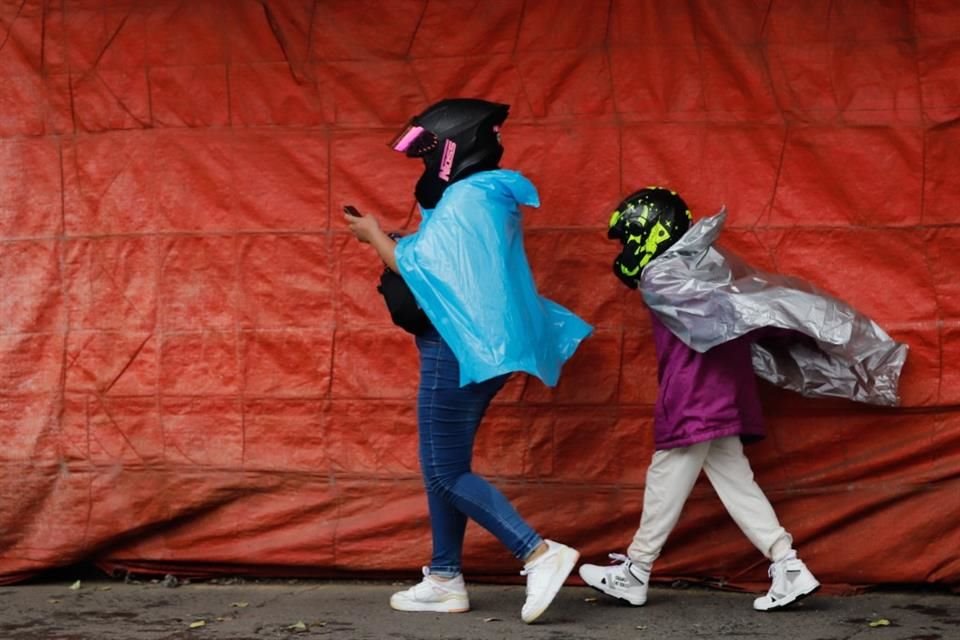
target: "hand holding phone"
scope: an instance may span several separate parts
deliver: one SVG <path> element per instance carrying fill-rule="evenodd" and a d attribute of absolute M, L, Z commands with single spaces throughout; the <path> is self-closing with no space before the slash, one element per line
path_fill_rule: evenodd
<path fill-rule="evenodd" d="M 380 257 L 389 268 L 396 270 L 396 260 L 394 254 L 395 241 L 388 238 L 381 229 L 379 221 L 375 215 L 362 215 L 353 205 L 344 205 L 343 209 L 346 225 L 355 238 L 362 243 L 373 245 Z"/>
<path fill-rule="evenodd" d="M 359 241 L 365 243 L 370 243 L 380 229 L 378 220 L 372 215 L 363 215 L 352 205 L 343 205 L 344 219 L 348 228 Z"/>

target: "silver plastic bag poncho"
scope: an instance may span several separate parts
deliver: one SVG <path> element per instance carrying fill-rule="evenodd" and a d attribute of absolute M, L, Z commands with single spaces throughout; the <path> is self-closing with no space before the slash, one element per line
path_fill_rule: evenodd
<path fill-rule="evenodd" d="M 752 344 L 752 363 L 757 375 L 775 385 L 812 397 L 840 397 L 871 404 L 893 406 L 899 403 L 898 384 L 909 346 L 894 341 L 879 325 L 847 304 L 797 278 L 761 272 L 715 244 L 726 218 L 726 209 L 695 224 L 673 246 L 643 269 L 639 288 L 647 305 L 679 339 L 699 353 L 759 328 L 775 327 L 797 331 L 812 339 L 779 343 L 759 341 Z"/>

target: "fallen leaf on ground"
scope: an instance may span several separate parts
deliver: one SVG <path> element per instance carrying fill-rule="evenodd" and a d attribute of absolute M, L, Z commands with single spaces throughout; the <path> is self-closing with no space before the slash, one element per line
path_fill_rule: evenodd
<path fill-rule="evenodd" d="M 236 608 L 245 608 L 250 605 L 249 604 L 248 602 L 234 602 L 230 604 L 230 606 Z"/>
<path fill-rule="evenodd" d="M 585 599 L 584 597 L 584 602 L 596 602 L 598 598 L 594 597 L 586 597 Z"/>
<path fill-rule="evenodd" d="M 80 590 L 81 586 L 81 581 L 77 580 L 68 588 L 71 590 Z"/>
<path fill-rule="evenodd" d="M 869 622 L 869 626 L 874 628 L 878 627 L 889 626 L 891 624 L 889 620 L 884 618 L 880 618 Z"/>
<path fill-rule="evenodd" d="M 483 619 L 483 622 L 487 623 L 497 621 L 501 621 L 501 619 L 496 617 L 489 617 Z"/>
<path fill-rule="evenodd" d="M 200 628 L 205 626 L 207 623 L 203 620 L 199 620 L 192 622 L 189 626 L 190 629 Z"/>
<path fill-rule="evenodd" d="M 647 626 L 645 625 L 639 625 L 635 627 L 638 630 L 646 630 Z"/>
<path fill-rule="evenodd" d="M 48 602 L 52 604 L 56 604 L 60 602 L 60 600 L 58 599 L 49 599 Z"/>
<path fill-rule="evenodd" d="M 288 626 L 287 629 L 296 632 L 304 632 L 308 630 L 307 625 L 302 621 L 298 621 L 293 624 Z"/>

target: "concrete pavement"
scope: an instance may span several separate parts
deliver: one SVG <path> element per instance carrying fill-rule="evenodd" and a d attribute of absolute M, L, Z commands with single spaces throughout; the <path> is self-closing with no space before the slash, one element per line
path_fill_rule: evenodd
<path fill-rule="evenodd" d="M 464 614 L 418 614 L 393 612 L 387 605 L 390 594 L 407 583 L 325 581 L 199 582 L 171 588 L 148 580 L 135 585 L 107 579 L 72 584 L 63 582 L 0 587 L 0 640 L 172 640 L 304 638 L 419 640 L 424 639 L 540 639 L 544 640 L 627 639 L 774 638 L 788 640 L 960 640 L 960 596 L 945 593 L 913 592 L 873 593 L 847 597 L 813 596 L 787 611 L 763 614 L 752 611 L 752 595 L 695 588 L 683 589 L 653 588 L 647 605 L 639 609 L 621 605 L 585 587 L 565 587 L 539 624 L 525 626 L 518 617 L 524 596 L 523 586 L 469 585 L 473 610 Z"/>

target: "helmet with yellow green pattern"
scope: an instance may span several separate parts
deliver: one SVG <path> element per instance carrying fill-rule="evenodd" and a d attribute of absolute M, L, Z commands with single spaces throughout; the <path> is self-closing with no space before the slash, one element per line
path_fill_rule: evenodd
<path fill-rule="evenodd" d="M 692 218 L 692 214 L 683 199 L 675 192 L 663 187 L 652 186 L 639 190 L 625 198 L 611 215 L 608 226 L 608 238 L 620 240 L 624 248 L 613 263 L 614 273 L 630 288 L 636 288 L 642 269 L 651 261 L 663 253 L 678 240 L 689 228 Z"/>

